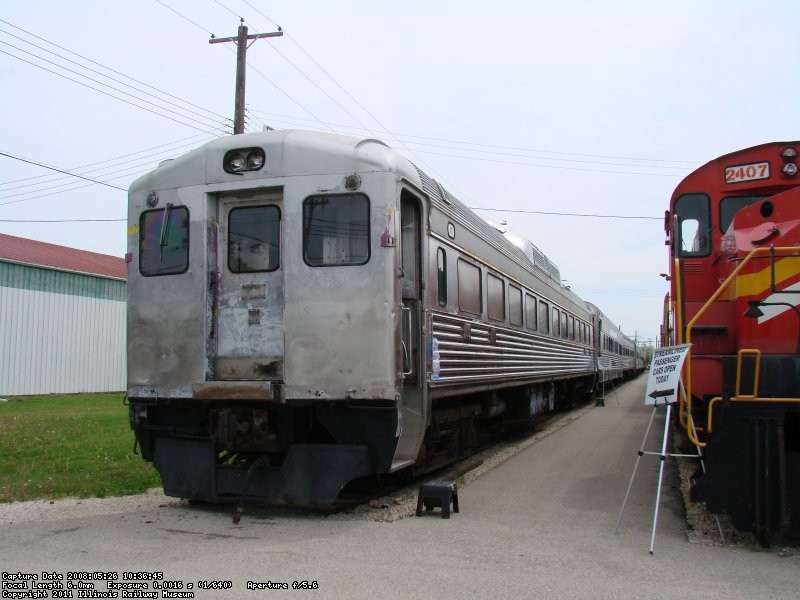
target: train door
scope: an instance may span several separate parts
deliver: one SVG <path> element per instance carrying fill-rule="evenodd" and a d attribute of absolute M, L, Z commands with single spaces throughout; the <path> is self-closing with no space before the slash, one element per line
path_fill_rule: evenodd
<path fill-rule="evenodd" d="M 426 427 L 425 396 L 425 377 L 422 332 L 423 312 L 422 308 L 423 278 L 421 207 L 421 200 L 408 190 L 401 191 L 400 282 L 402 300 L 401 313 L 402 364 L 403 374 L 402 412 L 403 433 L 398 443 L 394 468 L 398 468 L 415 460 L 418 448 L 422 441 Z"/>
<path fill-rule="evenodd" d="M 216 256 L 218 277 L 214 311 L 216 315 L 216 353 L 213 359 L 215 380 L 279 380 L 283 378 L 284 336 L 284 285 L 281 264 L 281 192 L 265 192 L 247 197 L 219 197 L 217 206 L 219 227 L 217 237 Z"/>

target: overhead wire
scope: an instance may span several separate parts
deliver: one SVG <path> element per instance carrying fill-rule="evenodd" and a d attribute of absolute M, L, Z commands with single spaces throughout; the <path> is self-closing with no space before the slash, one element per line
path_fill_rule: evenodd
<path fill-rule="evenodd" d="M 676 177 L 680 175 L 668 173 L 656 173 L 633 171 L 623 171 L 603 169 L 595 169 L 579 167 L 572 167 L 560 165 L 552 165 L 496 159 L 481 157 L 468 156 L 449 153 L 436 152 L 427 150 L 419 150 L 420 153 L 447 157 L 478 161 L 512 165 L 532 167 L 556 169 L 574 171 L 591 172 L 612 174 L 635 175 L 640 175 L 666 177 Z"/>
<path fill-rule="evenodd" d="M 284 31 L 284 35 L 289 39 L 335 84 L 362 110 L 375 122 L 392 136 L 395 140 L 401 146 L 409 153 L 417 158 L 417 162 L 426 168 L 427 171 L 436 176 L 462 197 L 468 200 L 468 196 L 454 184 L 450 182 L 435 169 L 420 158 L 416 156 L 413 150 L 407 146 L 398 138 L 373 114 L 361 103 L 325 69 L 291 36 Z M 272 23 L 280 28 L 276 22 L 246 0 L 241 0 L 248 6 Z M 335 130 L 326 123 L 327 128 L 335 132 Z M 352 114 L 346 110 L 348 115 Z M 342 106 L 337 102 L 340 107 Z"/>
<path fill-rule="evenodd" d="M 0 219 L 0 222 L 9 223 L 76 223 L 99 222 L 124 222 L 128 220 L 124 218 L 118 219 L 39 219 L 35 220 L 17 219 Z"/>
<path fill-rule="evenodd" d="M 174 156 L 174 152 L 187 146 L 195 147 L 195 143 L 175 147 L 174 143 L 162 145 L 168 148 L 155 147 L 155 149 L 162 148 L 158 152 L 125 160 L 111 159 L 88 165 L 68 169 L 70 175 L 43 175 L 18 180 L 0 185 L 0 201 L 13 197 L 32 196 L 23 200 L 32 200 L 40 197 L 69 192 L 87 186 L 75 186 L 71 180 L 76 174 L 86 176 L 101 177 L 112 180 L 141 175 L 151 170 L 158 161 Z M 50 194 L 43 194 L 43 192 L 56 189 L 60 191 Z M 144 152 L 140 151 L 120 158 L 127 158 Z M 9 183 L 26 182 L 22 185 L 9 185 Z M 13 194 L 9 193 L 16 190 L 25 190 Z M 33 178 L 38 181 L 32 183 Z"/>
<path fill-rule="evenodd" d="M 407 150 L 412 153 L 415 152 L 404 143 L 399 136 L 411 137 L 415 137 L 419 139 L 427 139 L 437 141 L 448 141 L 453 142 L 450 140 L 442 140 L 438 138 L 425 138 L 421 136 L 409 136 L 406 134 L 395 134 L 389 130 L 362 104 L 343 86 L 317 61 L 291 36 L 287 36 L 312 62 L 358 106 L 377 123 L 381 126 L 386 133 L 390 135 Z M 560 216 L 590 217 L 605 218 L 658 219 L 661 217 L 647 217 L 616 215 L 603 215 L 572 213 L 560 213 L 540 211 L 523 211 L 496 209 L 487 209 L 479 207 L 474 207 L 475 210 L 497 211 L 512 212 L 528 212 L 536 214 L 548 214 Z M 338 102 L 337 102 L 326 92 L 310 77 L 306 74 L 284 54 L 271 45 L 271 47 L 275 50 L 291 65 L 307 79 L 348 114 L 355 121 L 362 127 L 374 135 L 372 131 Z M 252 65 L 249 65 L 252 69 L 274 87 L 306 112 L 312 116 L 320 123 L 330 130 L 335 131 L 332 127 L 303 106 L 293 98 L 279 86 L 273 82 L 256 68 Z M 504 161 L 468 156 L 455 155 L 456 158 L 462 158 L 474 160 L 487 160 L 490 162 L 504 162 L 508 164 L 520 164 L 524 166 L 533 166 L 559 168 L 557 165 L 538 165 L 530 163 L 517 163 L 514 161 Z M 214 37 L 214 34 L 194 21 L 166 4 L 160 0 L 155 0 L 160 4 L 174 13 L 188 21 L 200 29 Z M 536 151 L 539 152 L 549 152 L 555 154 L 561 154 L 571 156 L 584 156 L 598 158 L 614 158 L 622 160 L 640 160 L 623 157 L 614 157 L 586 154 L 566 153 L 551 151 Z M 275 22 L 261 11 L 246 0 L 242 0 L 244 3 L 272 23 L 278 26 Z M 456 142 L 480 147 L 497 148 L 506 148 L 508 147 L 494 146 L 486 144 L 480 144 L 472 142 Z M 455 150 L 461 150 L 471 152 L 481 152 L 489 154 L 502 154 L 489 151 L 475 150 L 463 148 L 449 148 Z M 568 167 L 559 167 L 574 170 L 597 171 L 601 172 L 620 173 L 616 171 L 609 171 L 593 169 L 584 169 Z M 446 156 L 454 156 L 441 153 L 423 150 L 418 150 L 418 152 Z M 264 122 L 252 113 L 257 111 L 251 111 L 250 117 L 255 121 L 257 121 L 266 126 Z M 218 5 L 236 15 L 236 13 L 217 0 L 214 0 Z M 436 147 L 441 147 L 434 144 L 425 144 L 421 142 L 415 142 L 411 141 L 407 143 L 413 144 L 424 145 Z M 644 167 L 661 168 L 680 168 L 678 167 L 663 167 L 656 165 L 640 165 Z M 561 159 L 546 157 L 539 157 L 545 160 L 560 160 L 567 161 L 571 159 Z M 660 174 L 646 173 L 636 173 L 624 172 L 624 174 L 643 174 L 658 175 Z M 515 150 L 526 151 L 535 151 L 530 149 L 514 148 Z M 14 57 L 25 62 L 30 62 L 5 52 L 4 53 Z M 108 68 L 90 59 L 86 59 L 105 68 Z M 120 100 L 127 101 L 123 99 L 117 98 L 111 94 L 101 91 L 101 93 L 105 93 Z M 0 22 L 4 22 L 14 27 L 17 27 L 1 19 Z M 24 50 L 17 48 L 20 51 L 36 56 Z M 38 59 L 44 60 L 53 64 L 52 62 L 37 56 Z M 68 175 L 78 177 L 78 175 L 71 173 L 67 173 Z M 48 70 L 48 69 L 32 63 L 35 66 Z M 131 88 L 132 87 L 122 82 L 116 81 Z M 90 178 L 82 177 L 82 178 L 93 182 Z M 86 78 L 91 79 L 82 74 L 77 74 Z M 42 49 L 39 45 L 32 44 L 36 47 Z M 64 66 L 58 65 L 61 68 L 68 70 Z M 681 162 L 679 161 L 663 161 L 666 162 Z M 83 85 L 87 85 L 77 81 L 75 82 Z M 105 183 L 101 181 L 97 181 L 94 183 Z M 70 60 L 63 57 L 59 57 L 65 60 Z M 66 76 L 56 73 L 55 74 L 65 77 Z M 10 35 L 19 39 L 18 36 Z M 46 165 L 39 165 L 48 168 Z M 100 74 L 104 77 L 108 77 L 108 76 Z M 138 100 L 142 100 L 135 96 L 134 96 Z M 113 185 L 118 189 L 123 189 Z M 600 164 L 609 164 L 607 163 L 597 163 Z M 132 78 L 131 79 L 135 81 L 139 81 Z M 210 134 L 213 132 L 204 132 Z M 585 162 L 593 162 L 591 161 L 582 161 Z M 92 89 L 91 86 L 86 86 Z M 517 155 L 509 155 L 512 156 L 519 156 Z M 53 44 L 60 48 L 60 46 Z M 22 31 L 26 31 L 19 28 Z M 34 36 L 38 38 L 40 36 Z M 112 71 L 114 69 L 108 69 Z M 185 125 L 187 123 L 181 123 Z M 4 154 L 8 156 L 12 155 Z M 53 169 L 57 171 L 59 169 Z M 61 172 L 67 172 L 63 171 L 58 171 Z M 15 49 L 16 47 L 12 45 Z M 111 89 L 116 89 L 112 87 Z M 158 115 L 162 116 L 166 115 Z M 650 159 L 654 160 L 658 159 Z"/>
<path fill-rule="evenodd" d="M 584 217 L 597 218 L 630 219 L 663 220 L 663 217 L 647 216 L 625 215 L 598 214 L 588 213 L 551 212 L 534 210 L 520 209 L 486 208 L 473 206 L 468 208 L 472 210 L 477 210 L 493 212 L 522 213 L 523 214 L 536 214 L 556 216 Z"/>
<path fill-rule="evenodd" d="M 203 31 L 207 33 L 213 38 L 215 37 L 215 34 L 206 28 L 200 25 L 194 21 L 168 5 L 160 0 L 154 0 L 159 4 L 166 8 L 172 12 L 195 26 Z"/>
<path fill-rule="evenodd" d="M 684 172 L 687 167 L 653 164 L 660 159 L 632 158 L 626 159 L 619 156 L 619 160 L 637 160 L 641 164 L 617 163 L 591 160 L 579 158 L 550 157 L 546 156 L 531 156 L 509 152 L 497 152 L 490 150 L 480 150 L 433 144 L 408 140 L 408 144 L 415 146 L 419 145 L 465 152 L 470 152 L 491 155 L 525 158 L 533 158 L 539 160 L 626 167 L 633 169 L 668 169 Z M 541 163 L 522 162 L 443 152 L 436 152 L 432 150 L 416 149 L 419 153 L 478 161 L 492 162 L 513 165 L 544 168 L 551 168 L 595 172 L 620 174 L 661 176 L 674 177 L 672 173 L 643 172 L 639 171 L 624 171 L 601 169 L 590 169 Z M 405 137 L 415 137 L 410 134 L 398 133 L 394 135 Z M 265 115 L 270 113 L 255 110 L 251 112 Z M 501 146 L 492 146 L 484 145 L 485 147 L 506 148 Z M 575 156 L 594 156 L 588 155 L 576 154 Z M 333 125 L 337 127 L 348 127 L 341 125 Z M 473 142 L 462 142 L 467 145 Z M 664 161 L 671 163 L 679 161 Z M 596 156 L 598 158 L 612 158 Z M 462 143 L 453 141 L 452 143 Z"/>
<path fill-rule="evenodd" d="M 493 148 L 504 151 L 496 154 L 503 154 L 509 151 L 542 154 L 541 159 L 552 160 L 569 161 L 573 159 L 545 156 L 551 154 L 569 157 L 573 156 L 580 157 L 653 163 L 668 163 L 667 165 L 651 164 L 646 165 L 653 168 L 686 169 L 697 165 L 698 161 L 664 159 L 649 157 L 636 157 L 580 153 L 492 144 L 463 140 L 457 140 L 418 135 L 409 133 L 393 132 L 397 136 L 406 139 L 406 143 L 448 148 L 434 144 L 426 144 L 415 140 L 424 140 L 464 146 L 475 146 L 479 148 Z M 252 112 L 268 117 L 277 118 L 277 122 L 293 125 L 307 126 L 304 122 L 311 121 L 302 117 L 272 113 L 254 108 L 250 108 Z M 334 127 L 342 129 L 350 129 L 356 131 L 370 131 L 365 129 L 342 124 L 334 123 Z M 480 151 L 469 148 L 454 148 L 452 149 L 476 152 Z M 377 134 L 391 134 L 391 132 L 378 129 Z M 597 164 L 608 164 L 599 161 Z M 645 166 L 636 164 L 630 166 Z M 573 162 L 582 162 L 578 159 Z M 491 151 L 485 151 L 489 153 L 496 153 Z M 673 164 L 677 166 L 668 166 Z"/>
<path fill-rule="evenodd" d="M 396 134 L 391 131 L 370 111 L 361 103 L 307 51 L 287 32 L 286 37 L 304 53 L 316 66 L 322 72 L 360 108 L 376 122 L 387 133 L 405 149 L 413 155 L 417 153 L 403 142 Z M 518 163 L 522 166 L 530 166 L 544 168 L 559 168 L 563 169 L 620 174 L 666 176 L 674 176 L 661 173 L 624 172 L 596 169 L 584 169 L 577 167 L 560 167 L 556 165 L 548 165 L 528 163 Z M 279 26 L 276 22 L 252 4 L 247 0 L 241 0 L 248 6 L 274 25 Z M 428 167 L 432 174 L 439 176 L 450 187 L 464 198 L 469 198 L 455 186 L 451 185 L 434 170 Z M 593 158 L 609 158 L 623 160 L 629 160 L 629 158 L 587 155 Z M 417 150 L 419 153 L 447 156 L 449 155 L 422 150 Z M 513 161 L 505 161 L 484 159 L 491 162 L 499 162 L 507 164 L 517 164 Z M 456 155 L 455 157 L 476 160 L 481 160 L 480 158 Z M 652 168 L 681 168 L 679 167 L 668 167 L 656 166 Z M 546 158 L 546 160 L 568 160 L 566 159 Z M 577 156 L 577 153 L 563 153 Z M 427 167 L 423 161 L 419 160 L 422 165 Z"/>
<path fill-rule="evenodd" d="M 66 170 L 55 167 L 29 159 L 11 154 L 6 152 L 0 151 L 0 156 L 5 156 L 9 158 L 37 166 L 54 171 L 74 176 L 74 177 L 113 188 L 123 191 L 127 191 L 127 189 L 108 183 L 104 181 L 91 178 L 70 172 Z"/>
<path fill-rule="evenodd" d="M 215 131 L 199 127 L 164 114 L 108 92 L 97 88 L 47 68 L 0 49 L 0 53 L 5 54 L 26 63 L 50 73 L 58 76 L 90 89 L 146 111 L 161 117 L 205 133 L 214 134 L 219 134 L 220 130 Z"/>
<path fill-rule="evenodd" d="M 68 168 L 69 170 L 78 172 L 82 169 L 86 169 L 107 163 L 117 161 L 141 154 L 151 153 L 155 150 L 160 150 L 155 155 L 151 154 L 147 156 L 152 157 L 170 151 L 176 150 L 195 144 L 183 144 L 173 148 L 174 145 L 201 137 L 205 137 L 205 134 L 196 134 L 191 136 L 163 144 L 115 157 L 96 162 Z M 64 179 L 63 177 L 48 175 L 39 175 L 35 176 L 0 182 L 0 187 L 31 180 L 55 177 L 58 179 Z M 126 164 L 124 162 L 115 164 Z M 10 189 L 19 189 L 17 188 L 7 188 Z M 165 149 L 171 147 L 168 151 Z"/>
<path fill-rule="evenodd" d="M 108 88 L 114 91 L 128 96 L 138 101 L 156 108 L 160 110 L 183 110 L 179 107 L 175 106 L 165 106 L 156 102 L 151 101 L 109 84 L 59 64 L 55 62 L 24 49 L 4 41 L 0 40 L 0 43 L 10 47 L 29 56 L 54 66 L 65 71 L 86 79 L 92 82 Z M 184 114 L 176 115 L 176 116 L 196 123 L 205 127 L 213 127 L 217 128 L 221 131 L 223 131 L 222 127 L 218 127 L 216 123 L 210 123 L 201 121 L 189 115 Z M 34 63 L 30 63 L 52 73 L 59 75 L 77 83 L 83 83 L 79 81 L 38 65 Z M 82 84 L 96 91 L 102 91 L 88 85 Z M 23 60 L 22 58 L 12 54 L 5 53 L 13 56 L 19 60 Z M 140 108 L 144 108 L 132 102 L 127 102 Z M 115 98 L 120 99 L 119 97 L 108 94 Z M 123 83 L 121 84 L 130 87 L 133 87 Z M 199 115 L 203 118 L 209 119 L 201 115 Z M 137 92 L 141 92 L 141 90 L 136 90 Z M 158 113 L 162 116 L 166 116 L 160 113 Z M 108 78 L 114 81 L 113 78 Z"/>
<path fill-rule="evenodd" d="M 86 62 L 99 67 L 109 72 L 120 76 L 138 85 L 133 85 L 104 73 L 33 42 L 5 30 L 0 30 L 2 33 L 78 67 L 136 91 L 168 105 L 170 109 L 190 113 L 208 121 L 215 127 L 219 127 L 220 122 L 230 121 L 230 119 L 209 109 L 162 90 L 155 86 L 130 76 L 87 57 L 0 18 L 1 22 L 45 43 L 55 47 Z M 2 42 L 19 51 L 62 69 L 124 94 L 128 94 L 140 101 L 156 106 L 161 109 L 167 108 L 114 87 L 21 48 L 7 42 Z M 184 118 L 189 118 L 199 123 L 200 122 L 187 115 L 178 115 Z M 197 110 L 205 112 L 211 117 L 203 114 Z M 145 86 L 145 90 L 136 86 Z M 159 95 L 164 98 L 155 97 Z"/>

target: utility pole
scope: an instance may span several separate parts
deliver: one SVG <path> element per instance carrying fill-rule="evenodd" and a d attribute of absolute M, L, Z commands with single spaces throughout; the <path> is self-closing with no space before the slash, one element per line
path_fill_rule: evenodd
<path fill-rule="evenodd" d="M 254 41 L 259 38 L 274 37 L 279 37 L 283 35 L 281 28 L 279 27 L 277 32 L 248 35 L 248 28 L 244 24 L 244 20 L 242 17 L 238 31 L 237 37 L 217 38 L 213 37 L 209 40 L 209 44 L 229 42 L 236 42 L 237 46 L 237 62 L 235 96 L 234 125 L 234 134 L 240 134 L 244 132 L 245 94 L 246 64 L 246 54 L 248 47 L 247 40 L 253 40 Z"/>

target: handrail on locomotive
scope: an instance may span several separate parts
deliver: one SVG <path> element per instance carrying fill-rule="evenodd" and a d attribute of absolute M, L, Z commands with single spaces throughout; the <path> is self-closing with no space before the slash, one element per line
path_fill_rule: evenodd
<path fill-rule="evenodd" d="M 800 258 L 800 247 L 776 247 L 771 245 L 767 247 L 758 247 L 751 250 L 699 310 L 685 327 L 685 343 L 691 344 L 692 330 L 709 309 L 737 279 L 738 275 L 750 261 L 768 255 L 770 262 L 770 292 L 778 292 L 775 282 L 775 260 L 780 252 L 782 258 Z M 800 398 L 786 398 L 758 397 L 761 351 L 757 349 L 741 349 L 737 354 L 736 381 L 736 394 L 726 399 L 732 401 L 759 401 L 800 403 Z M 679 395 L 679 422 L 685 430 L 690 441 L 696 446 L 702 448 L 706 447 L 706 443 L 697 439 L 695 433 L 704 429 L 695 425 L 692 415 L 692 397 L 691 360 L 686 360 L 684 367 L 684 381 L 686 382 Z M 742 357 L 749 354 L 755 355 L 753 394 L 741 394 Z M 709 401 L 707 408 L 707 434 L 712 432 L 712 413 L 714 406 L 724 398 L 719 396 Z M 676 319 L 676 327 L 679 337 L 682 331 L 682 314 L 677 314 Z M 683 305 L 679 296 L 675 301 L 678 306 Z M 678 278 L 678 293 L 680 294 L 680 278 Z M 691 357 L 691 345 L 688 353 Z M 676 268 L 679 262 L 676 258 Z"/>

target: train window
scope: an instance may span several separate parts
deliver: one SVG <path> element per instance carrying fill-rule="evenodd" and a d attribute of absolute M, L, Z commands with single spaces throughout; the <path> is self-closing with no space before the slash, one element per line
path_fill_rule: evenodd
<path fill-rule="evenodd" d="M 189 246 L 189 212 L 187 207 L 183 206 L 176 207 L 168 203 L 165 208 L 143 212 L 140 217 L 139 238 L 139 265 L 140 273 L 144 276 L 156 276 L 178 274 L 184 273 L 188 268 Z"/>
<path fill-rule="evenodd" d="M 458 287 L 458 301 L 460 310 L 477 315 L 482 314 L 482 301 L 481 272 L 479 268 L 459 258 L 457 265 Z"/>
<path fill-rule="evenodd" d="M 571 341 L 576 339 L 575 330 L 575 319 L 573 316 L 569 316 L 568 327 L 568 337 Z"/>
<path fill-rule="evenodd" d="M 500 321 L 505 321 L 505 286 L 503 280 L 491 274 L 487 274 L 487 288 L 488 318 Z"/>
<path fill-rule="evenodd" d="M 515 286 L 509 285 L 509 323 L 512 325 L 522 325 L 523 321 L 522 290 Z"/>
<path fill-rule="evenodd" d="M 557 308 L 553 307 L 552 312 L 552 322 L 551 333 L 555 336 L 560 337 L 560 312 Z"/>
<path fill-rule="evenodd" d="M 685 194 L 676 200 L 674 206 L 674 212 L 678 216 L 679 224 L 678 240 L 680 257 L 699 257 L 709 255 L 711 243 L 711 222 L 709 197 L 704 194 Z"/>
<path fill-rule="evenodd" d="M 528 329 L 537 330 L 537 305 L 536 298 L 528 294 L 525 295 L 526 315 L 526 325 Z"/>
<path fill-rule="evenodd" d="M 545 333 L 549 333 L 549 326 L 550 322 L 549 315 L 549 305 L 545 302 L 539 300 L 538 307 L 538 313 L 539 317 L 538 319 L 539 331 Z"/>
<path fill-rule="evenodd" d="M 369 214 L 370 210 L 368 198 L 362 194 L 342 194 L 313 196 L 306 198 L 303 203 L 303 250 L 305 263 L 313 267 L 351 265 L 363 265 L 370 259 L 369 248 Z"/>
<path fill-rule="evenodd" d="M 734 215 L 741 209 L 766 199 L 768 196 L 762 195 L 757 196 L 745 196 L 729 197 L 723 198 L 720 202 L 720 229 L 722 233 L 725 233 L 732 222 Z"/>
<path fill-rule="evenodd" d="M 234 273 L 259 272 L 273 271 L 279 267 L 280 253 L 280 209 L 274 205 L 265 205 L 261 206 L 233 208 L 228 215 L 228 233 L 227 260 L 229 270 Z"/>
<path fill-rule="evenodd" d="M 562 311 L 561 316 L 561 335 L 564 339 L 569 337 L 568 332 L 568 317 L 566 313 Z"/>
<path fill-rule="evenodd" d="M 446 306 L 447 302 L 447 270 L 446 253 L 443 248 L 439 248 L 437 252 L 437 291 L 438 301 L 441 306 Z"/>

